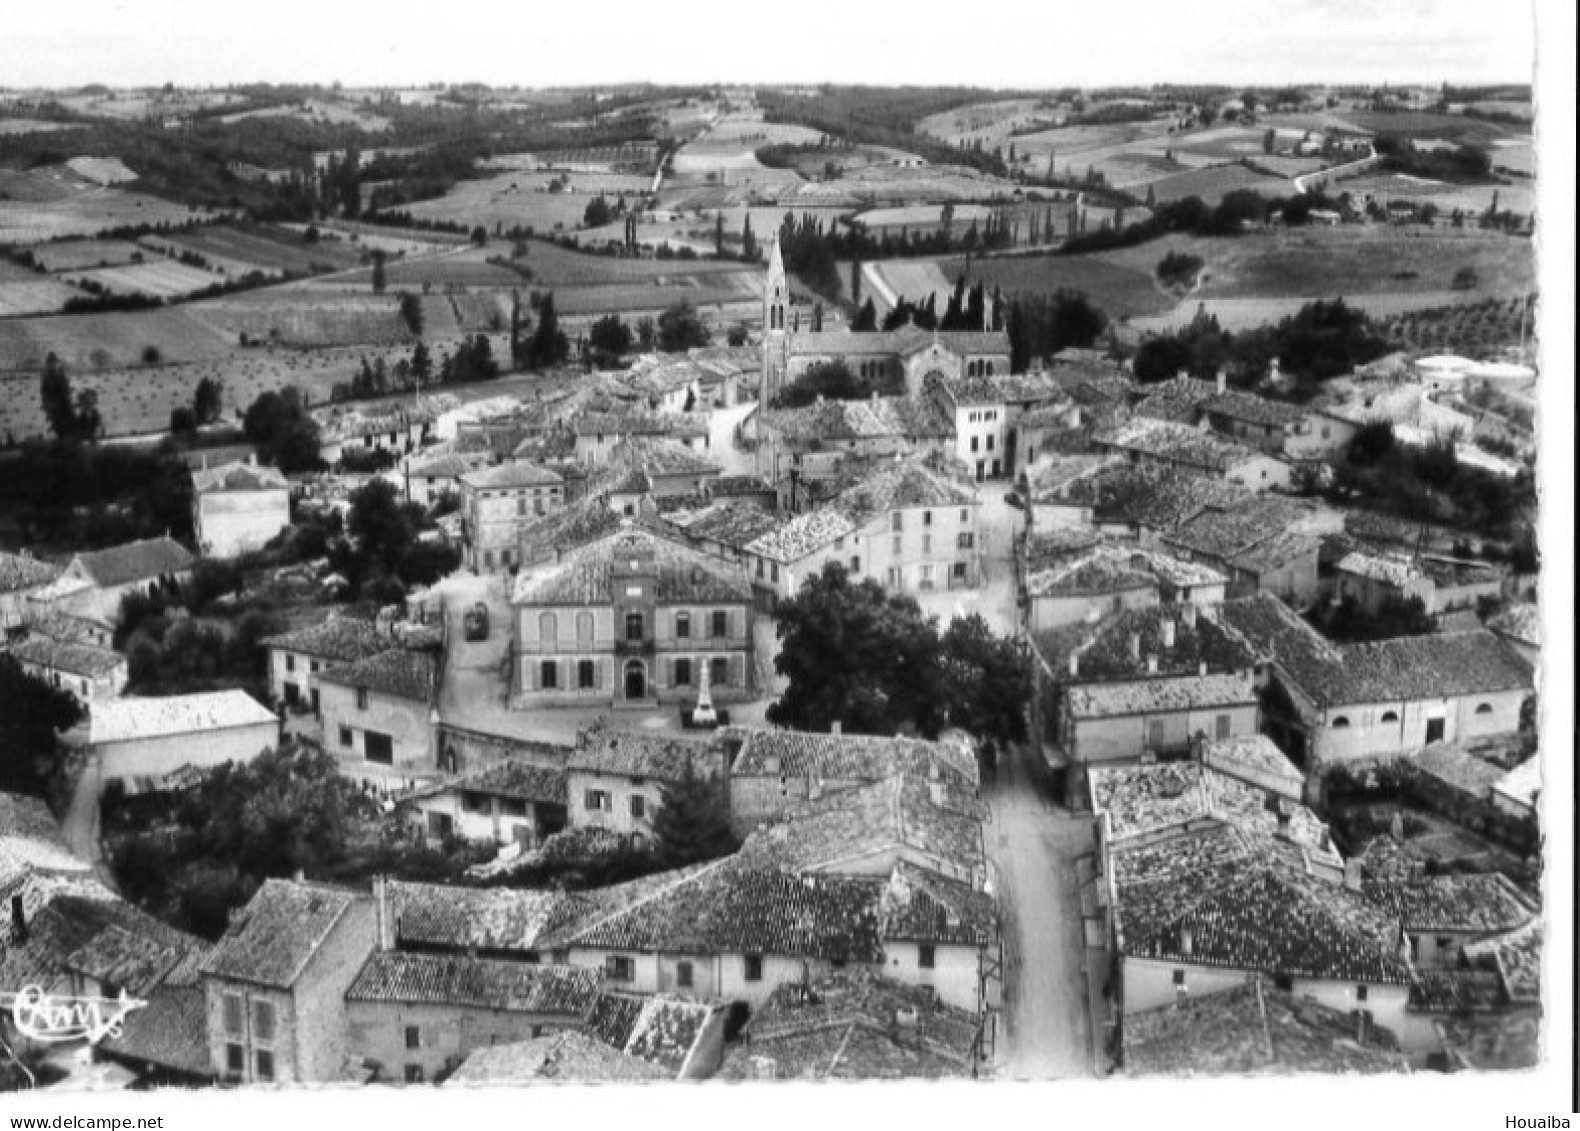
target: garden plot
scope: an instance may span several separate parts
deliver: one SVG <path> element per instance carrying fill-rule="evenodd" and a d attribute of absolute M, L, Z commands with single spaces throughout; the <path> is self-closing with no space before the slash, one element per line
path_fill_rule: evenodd
<path fill-rule="evenodd" d="M 165 298 L 190 294 L 224 281 L 219 275 L 172 260 L 165 260 L 155 255 L 148 262 L 78 272 L 69 277 L 74 281 L 94 283 L 118 295 L 137 294 Z"/>
<path fill-rule="evenodd" d="M 1042 99 L 1013 99 L 963 105 L 922 118 L 916 125 L 915 130 L 955 145 L 963 141 L 970 145 L 981 139 L 984 146 L 990 147 L 1005 143 L 1012 131 L 1063 114 L 1058 110 L 1049 106 Z"/>

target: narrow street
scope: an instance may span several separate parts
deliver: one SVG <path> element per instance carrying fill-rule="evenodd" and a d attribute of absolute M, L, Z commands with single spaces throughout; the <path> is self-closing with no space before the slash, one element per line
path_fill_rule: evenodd
<path fill-rule="evenodd" d="M 1001 759 L 996 778 L 983 787 L 993 815 L 986 831 L 988 851 L 998 871 L 1004 935 L 1003 1031 L 997 1055 L 1000 1079 L 1047 1079 L 1092 1076 L 1087 994 L 1081 967 L 1084 940 L 1075 860 L 1092 849 L 1092 820 L 1053 806 L 1030 751 L 1019 749 Z"/>

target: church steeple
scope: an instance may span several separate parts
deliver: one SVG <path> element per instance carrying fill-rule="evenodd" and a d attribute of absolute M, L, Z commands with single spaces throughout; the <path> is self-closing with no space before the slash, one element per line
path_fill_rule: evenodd
<path fill-rule="evenodd" d="M 763 295 L 763 340 L 759 403 L 766 406 L 783 383 L 787 366 L 787 347 L 788 333 L 787 314 L 789 303 L 788 283 L 783 261 L 779 238 L 776 232 L 770 249 Z"/>

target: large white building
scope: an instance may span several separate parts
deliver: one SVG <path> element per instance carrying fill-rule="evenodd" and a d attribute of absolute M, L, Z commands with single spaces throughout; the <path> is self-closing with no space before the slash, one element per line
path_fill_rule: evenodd
<path fill-rule="evenodd" d="M 289 488 L 285 477 L 275 468 L 241 463 L 230 463 L 219 467 L 194 471 L 192 475 L 194 536 L 200 552 L 207 556 L 225 558 L 260 549 L 290 524 Z"/>

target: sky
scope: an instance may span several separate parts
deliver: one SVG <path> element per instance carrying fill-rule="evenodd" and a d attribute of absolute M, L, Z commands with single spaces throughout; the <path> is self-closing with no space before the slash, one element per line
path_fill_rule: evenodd
<path fill-rule="evenodd" d="M 1165 82 L 1257 83 L 1483 83 L 1531 81 L 1540 0 L 1124 0 L 1120 3 L 1018 0 L 876 3 L 847 0 L 797 0 L 783 5 L 739 0 L 667 0 L 659 3 L 463 0 L 424 5 L 354 0 L 278 0 L 244 4 L 211 0 L 50 0 L 23 6 L 14 0 L 0 27 L 0 87 L 106 85 L 221 85 L 248 81 L 395 85 L 474 81 L 497 85 L 548 86 L 625 82 L 843 82 L 1045 87 Z"/>

